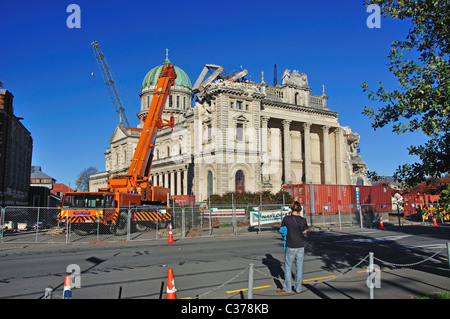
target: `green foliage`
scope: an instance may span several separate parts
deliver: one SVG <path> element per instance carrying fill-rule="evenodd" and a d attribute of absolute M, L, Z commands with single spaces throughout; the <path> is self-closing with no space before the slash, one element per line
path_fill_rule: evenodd
<path fill-rule="evenodd" d="M 234 202 L 237 204 L 248 204 L 250 203 L 255 204 L 259 204 L 261 199 L 263 204 L 278 204 L 283 203 L 283 194 L 284 198 L 285 204 L 291 204 L 293 201 L 291 197 L 287 192 L 283 191 L 273 194 L 269 191 L 265 191 L 261 192 L 254 192 L 256 193 L 248 192 L 236 193 L 228 192 L 221 196 L 216 194 L 210 195 L 210 204 L 230 204 L 234 193 Z"/>
<path fill-rule="evenodd" d="M 409 185 L 414 185 L 422 181 L 427 177 L 439 177 L 449 172 L 450 162 L 450 154 L 449 150 L 450 140 L 449 128 L 450 98 L 449 30 L 450 20 L 450 1 L 416 0 L 366 0 L 365 5 L 376 4 L 380 6 L 382 15 L 394 19 L 405 20 L 411 25 L 406 39 L 393 42 L 388 56 L 389 60 L 389 71 L 393 72 L 398 81 L 399 89 L 388 91 L 380 81 L 379 88 L 375 91 L 370 90 L 367 83 L 363 83 L 363 90 L 368 93 L 368 98 L 382 103 L 383 107 L 377 110 L 365 107 L 363 113 L 373 119 L 372 128 L 377 129 L 392 123 L 392 130 L 398 134 L 409 132 L 423 132 L 429 139 L 422 145 L 408 147 L 409 155 L 417 155 L 421 161 L 411 164 L 400 165 L 393 177 L 400 181 L 404 181 Z"/>
<path fill-rule="evenodd" d="M 414 297 L 414 299 L 422 299 L 426 300 L 431 299 L 450 299 L 450 292 L 446 291 L 443 292 L 435 293 L 431 295 L 427 296 L 424 296 Z"/>
<path fill-rule="evenodd" d="M 447 206 L 448 207 L 450 207 L 450 184 L 447 185 L 441 189 L 441 195 L 440 202 Z"/>
<path fill-rule="evenodd" d="M 367 177 L 370 181 L 375 182 L 379 181 L 382 178 L 374 171 L 367 171 L 366 174 Z"/>

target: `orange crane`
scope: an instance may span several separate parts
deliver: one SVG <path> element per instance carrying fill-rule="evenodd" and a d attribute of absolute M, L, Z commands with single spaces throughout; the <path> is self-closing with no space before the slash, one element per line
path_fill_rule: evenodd
<path fill-rule="evenodd" d="M 143 120 L 144 124 L 131 164 L 126 175 L 116 175 L 107 180 L 107 187 L 95 192 L 78 192 L 66 193 L 63 198 L 61 210 L 58 216 L 58 222 L 69 222 L 73 231 L 80 235 L 87 235 L 96 229 L 96 222 L 109 227 L 116 235 L 123 235 L 127 233 L 131 222 L 138 231 L 143 231 L 153 223 L 157 223 L 162 226 L 166 226 L 171 219 L 171 215 L 168 211 L 167 200 L 170 189 L 152 185 L 150 174 L 157 130 L 167 126 L 173 127 L 174 123 L 173 117 L 169 120 L 162 120 L 162 114 L 168 97 L 171 93 L 170 88 L 175 82 L 177 76 L 173 65 L 169 63 L 164 65 L 153 91 L 153 98 L 147 114 Z"/>

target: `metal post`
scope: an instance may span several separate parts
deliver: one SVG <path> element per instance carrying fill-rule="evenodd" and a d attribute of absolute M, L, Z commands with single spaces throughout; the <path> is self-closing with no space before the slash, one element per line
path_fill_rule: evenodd
<path fill-rule="evenodd" d="M 360 205 L 357 207 L 359 207 L 360 223 L 360 228 L 362 229 L 364 228 L 363 223 L 362 211 L 360 210 L 362 210 Z"/>
<path fill-rule="evenodd" d="M 369 289 L 369 295 L 370 299 L 374 299 L 374 284 L 371 282 L 373 273 L 374 273 L 374 255 L 371 251 L 369 254 L 369 276 L 370 280 Z"/>
<path fill-rule="evenodd" d="M 156 226 L 155 237 L 156 241 L 159 237 L 158 236 L 159 228 L 159 224 L 160 212 L 158 208 L 157 216 L 155 222 Z M 172 209 L 172 217 L 174 216 L 174 212 Z"/>
<path fill-rule="evenodd" d="M 342 227 L 341 216 L 340 203 L 338 206 L 339 223 L 339 227 L 340 231 L 342 231 Z"/>
<path fill-rule="evenodd" d="M 182 210 L 182 238 L 185 238 L 186 237 L 185 232 L 185 220 L 186 222 L 185 213 L 185 209 L 183 205 Z M 175 206 L 174 209 L 175 211 Z"/>
<path fill-rule="evenodd" d="M 447 255 L 449 266 L 450 269 L 450 242 L 445 243 L 447 244 Z"/>
<path fill-rule="evenodd" d="M 399 226 L 401 226 L 401 222 L 399 208 L 399 204 L 397 201 L 397 210 L 398 222 Z"/>
<path fill-rule="evenodd" d="M 325 216 L 325 212 L 324 205 L 319 205 L 317 206 L 322 207 L 323 211 L 322 215 L 323 219 L 322 217 L 323 221 L 324 227 L 326 226 Z"/>
<path fill-rule="evenodd" d="M 353 206 L 351 204 L 349 207 L 349 215 L 348 215 L 350 219 L 350 227 L 353 228 L 353 209 L 352 211 Z"/>
<path fill-rule="evenodd" d="M 100 221 L 100 215 L 97 211 L 97 242 L 99 242 L 99 235 L 100 225 L 99 227 Z"/>
<path fill-rule="evenodd" d="M 45 290 L 43 299 L 52 299 L 53 295 L 53 288 L 49 286 L 50 287 L 46 287 Z"/>
<path fill-rule="evenodd" d="M 0 209 L 0 243 L 3 242 L 3 236 L 4 222 L 4 218 L 5 212 L 3 208 L 1 206 Z"/>
<path fill-rule="evenodd" d="M 253 299 L 253 288 L 254 270 L 254 265 L 255 264 L 251 263 L 249 265 L 249 271 L 248 288 L 248 299 Z"/>
<path fill-rule="evenodd" d="M 258 212 L 258 235 L 261 231 L 261 226 L 262 210 L 262 194 L 260 194 L 260 204 Z"/>
<path fill-rule="evenodd" d="M 66 220 L 66 243 L 67 245 L 70 241 L 71 222 L 71 219 L 69 217 L 69 213 L 67 213 Z"/>
<path fill-rule="evenodd" d="M 127 220 L 128 218 L 127 227 L 127 241 L 130 241 L 131 229 L 131 208 L 128 209 L 128 213 Z"/>
<path fill-rule="evenodd" d="M 364 228 L 363 223 L 362 208 L 360 202 L 360 196 L 359 187 L 356 187 L 355 192 L 356 190 L 356 205 L 358 212 L 359 210 L 360 222 L 360 226 L 362 230 Z"/>
<path fill-rule="evenodd" d="M 236 220 L 236 209 L 234 201 L 234 194 L 232 194 L 232 220 L 233 232 L 234 236 L 237 236 L 237 229 Z"/>
<path fill-rule="evenodd" d="M 38 238 L 39 224 L 39 217 L 40 209 L 38 206 L 37 210 L 37 214 L 36 227 L 36 235 L 35 240 L 36 244 L 38 242 Z"/>
<path fill-rule="evenodd" d="M 212 234 L 212 225 L 211 216 L 211 212 L 210 197 L 208 197 L 208 202 L 209 218 L 209 236 L 213 235 Z"/>

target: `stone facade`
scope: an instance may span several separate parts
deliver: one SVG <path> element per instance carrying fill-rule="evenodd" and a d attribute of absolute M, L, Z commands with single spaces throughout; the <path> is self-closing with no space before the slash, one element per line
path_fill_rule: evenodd
<path fill-rule="evenodd" d="M 151 174 L 154 185 L 169 187 L 172 195 L 195 195 L 197 201 L 206 200 L 210 194 L 221 194 L 231 191 L 246 191 L 255 192 L 266 190 L 278 192 L 284 184 L 295 184 L 299 183 L 348 185 L 357 183 L 371 185 L 366 176 L 367 166 L 356 152 L 359 136 L 348 127 L 341 127 L 337 117 L 338 113 L 329 109 L 324 86 L 321 95 L 312 94 L 306 74 L 288 70 L 283 73 L 281 85 L 272 86 L 265 83 L 263 75 L 261 83 L 252 82 L 244 77 L 222 75 L 197 92 L 195 104 L 191 107 L 193 92 L 189 84 L 175 84 L 172 88 L 172 99 L 168 100 L 164 113 L 164 118 L 175 117 L 175 128 L 164 128 L 158 132 Z M 139 137 L 139 128 L 125 128 L 119 123 L 110 141 L 111 146 L 105 153 L 107 171 L 91 176 L 90 191 L 106 186 L 106 178 L 112 173 L 126 173 Z M 151 101 L 152 85 L 141 87 L 141 111 L 137 114 L 140 118 L 145 114 Z"/>

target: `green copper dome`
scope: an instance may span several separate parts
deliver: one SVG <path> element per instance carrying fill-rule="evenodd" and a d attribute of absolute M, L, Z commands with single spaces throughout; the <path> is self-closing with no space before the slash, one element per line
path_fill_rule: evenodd
<path fill-rule="evenodd" d="M 166 48 L 166 59 L 164 60 L 164 64 L 156 67 L 150 70 L 145 77 L 142 84 L 142 87 L 151 86 L 155 85 L 162 69 L 165 64 L 171 63 L 169 59 L 168 58 L 168 51 Z M 190 80 L 187 74 L 180 68 L 176 66 L 174 66 L 175 71 L 177 75 L 177 77 L 175 81 L 175 85 L 178 85 L 186 87 L 190 89 L 192 89 L 191 81 Z"/>

